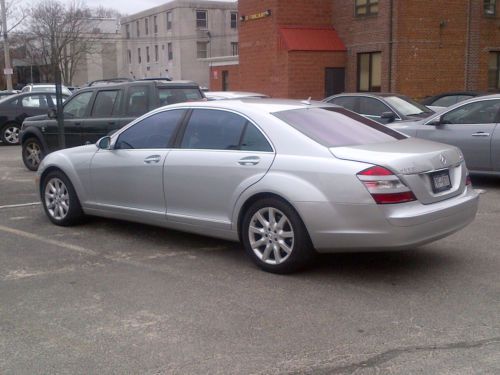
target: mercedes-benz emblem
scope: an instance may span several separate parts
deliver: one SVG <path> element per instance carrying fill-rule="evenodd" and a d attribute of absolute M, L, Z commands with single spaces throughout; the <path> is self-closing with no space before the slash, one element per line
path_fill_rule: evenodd
<path fill-rule="evenodd" d="M 445 156 L 443 155 L 445 154 L 441 154 L 440 157 L 441 162 L 444 166 L 445 165 L 447 164 L 447 160 Z"/>

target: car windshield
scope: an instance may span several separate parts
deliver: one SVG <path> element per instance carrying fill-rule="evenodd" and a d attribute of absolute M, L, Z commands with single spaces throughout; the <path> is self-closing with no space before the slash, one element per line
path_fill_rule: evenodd
<path fill-rule="evenodd" d="M 397 96 L 387 96 L 383 98 L 400 113 L 406 116 L 413 116 L 423 114 L 423 113 L 430 114 L 434 113 L 433 111 L 426 107 L 408 98 Z"/>
<path fill-rule="evenodd" d="M 327 147 L 336 147 L 351 146 L 374 143 L 388 142 L 407 138 L 406 136 L 383 125 L 343 108 L 321 108 L 315 107 L 313 108 L 307 108 L 290 110 L 273 113 L 273 115 L 295 128 L 310 138 Z"/>

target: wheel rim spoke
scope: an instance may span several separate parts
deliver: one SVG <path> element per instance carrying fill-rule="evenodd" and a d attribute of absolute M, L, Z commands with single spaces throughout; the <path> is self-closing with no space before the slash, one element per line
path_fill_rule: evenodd
<path fill-rule="evenodd" d="M 63 181 L 58 178 L 54 177 L 47 182 L 45 189 L 45 205 L 50 216 L 56 220 L 60 220 L 64 219 L 67 215 L 70 209 L 70 200 L 69 193 L 66 186 Z"/>

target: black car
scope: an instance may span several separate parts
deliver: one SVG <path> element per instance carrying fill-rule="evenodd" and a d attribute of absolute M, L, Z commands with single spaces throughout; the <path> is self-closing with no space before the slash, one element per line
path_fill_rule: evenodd
<path fill-rule="evenodd" d="M 469 91 L 458 91 L 456 92 L 449 92 L 443 93 L 436 95 L 427 97 L 421 100 L 421 104 L 428 106 L 444 107 L 448 107 L 462 101 L 473 98 L 479 96 L 486 95 L 488 94 L 483 92 Z"/>
<path fill-rule="evenodd" d="M 0 136 L 3 144 L 10 145 L 19 144 L 19 134 L 23 121 L 28 117 L 47 113 L 48 109 L 55 106 L 55 94 L 49 93 L 34 92 L 32 93 L 24 93 L 8 96 L 0 100 Z"/>
<path fill-rule="evenodd" d="M 136 81 L 110 85 L 99 85 L 81 89 L 69 98 L 64 104 L 63 112 L 64 116 L 64 125 L 65 147 L 72 147 L 96 142 L 100 138 L 117 130 L 131 121 L 153 109 L 166 105 L 180 102 L 204 100 L 205 98 L 200 88 L 196 83 L 188 81 Z M 25 166 L 31 170 L 36 170 L 45 155 L 60 148 L 58 140 L 58 127 L 54 111 L 45 111 L 44 115 L 29 118 L 24 121 L 20 137 L 22 145 L 22 155 Z"/>
<path fill-rule="evenodd" d="M 325 99 L 323 101 L 341 106 L 383 124 L 391 123 L 395 121 L 410 120 L 416 120 L 427 117 L 435 112 L 425 106 L 418 103 L 406 96 L 398 94 L 388 93 L 345 93 L 332 96 Z"/>

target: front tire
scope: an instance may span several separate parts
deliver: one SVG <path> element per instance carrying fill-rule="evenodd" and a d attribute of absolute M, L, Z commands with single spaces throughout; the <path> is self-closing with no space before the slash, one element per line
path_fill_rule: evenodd
<path fill-rule="evenodd" d="M 40 141 L 36 138 L 32 137 L 23 142 L 22 148 L 22 156 L 23 162 L 27 169 L 33 171 L 37 170 L 44 156 L 43 148 Z"/>
<path fill-rule="evenodd" d="M 62 171 L 57 170 L 48 173 L 42 181 L 41 198 L 45 212 L 49 218 L 54 224 L 62 226 L 68 226 L 76 224 L 80 222 L 84 215 L 80 203 L 73 186 L 68 178 Z"/>
<path fill-rule="evenodd" d="M 6 145 L 15 145 L 19 144 L 20 125 L 19 125 L 15 123 L 10 123 L 5 125 L 4 125 L 1 130 L 1 138 L 2 142 Z"/>
<path fill-rule="evenodd" d="M 244 215 L 241 229 L 242 239 L 245 250 L 257 266 L 266 271 L 281 274 L 291 273 L 306 267 L 314 258 L 315 253 L 306 228 L 296 211 L 288 203 L 276 198 L 266 198 L 253 203 Z"/>

